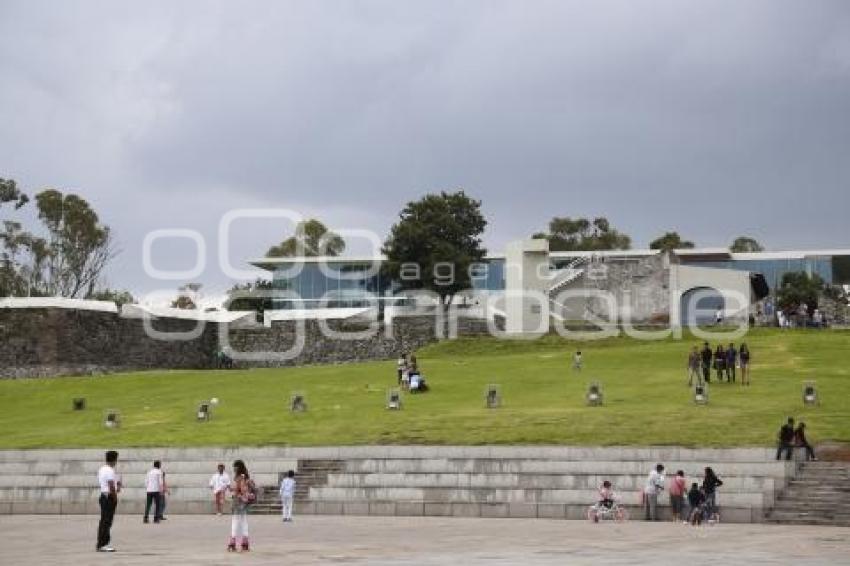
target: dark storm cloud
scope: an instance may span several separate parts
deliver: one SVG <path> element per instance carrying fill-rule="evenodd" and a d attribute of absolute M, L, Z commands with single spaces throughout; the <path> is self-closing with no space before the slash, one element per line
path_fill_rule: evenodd
<path fill-rule="evenodd" d="M 843 2 L 366 2 L 140 3 L 136 4 L 7 2 L 0 4 L 0 168 L 27 186 L 54 185 L 79 189 L 117 230 L 125 251 L 110 278 L 120 285 L 151 287 L 141 276 L 141 242 L 148 229 L 189 226 L 209 236 L 212 250 L 218 218 L 231 207 L 289 207 L 319 216 L 334 226 L 371 228 L 383 235 L 404 203 L 426 191 L 463 187 L 482 200 L 490 223 L 487 240 L 493 249 L 542 228 L 552 215 L 606 215 L 640 245 L 670 228 L 704 245 L 725 245 L 739 233 L 751 233 L 773 248 L 850 246 L 846 222 L 850 201 L 850 4 Z M 238 231 L 233 260 L 258 255 L 283 231 L 269 222 Z M 178 266 L 185 254 L 164 252 L 162 264 Z M 207 279 L 224 281 L 215 269 Z"/>

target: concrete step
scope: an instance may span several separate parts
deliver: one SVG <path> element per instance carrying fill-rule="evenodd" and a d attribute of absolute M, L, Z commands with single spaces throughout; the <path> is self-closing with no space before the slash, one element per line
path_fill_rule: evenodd
<path fill-rule="evenodd" d="M 596 489 L 606 480 L 611 481 L 616 490 L 637 491 L 643 488 L 646 482 L 646 475 L 573 475 L 551 474 L 470 474 L 422 473 L 379 473 L 359 474 L 345 473 L 328 475 L 327 483 L 328 487 L 430 487 L 453 488 L 512 488 L 563 489 Z M 774 478 L 732 477 L 723 477 L 723 491 L 773 491 L 776 486 Z"/>
<path fill-rule="evenodd" d="M 349 473 L 534 473 L 550 474 L 647 475 L 652 464 L 640 462 L 602 461 L 526 460 L 511 459 L 497 460 L 444 459 L 366 459 L 346 461 L 345 471 Z M 794 477 L 793 464 L 787 465 L 783 462 L 730 463 L 718 468 L 716 463 L 691 462 L 672 462 L 665 465 L 670 474 L 681 468 L 688 476 L 701 476 L 705 467 L 712 466 L 721 477 L 732 476 L 745 476 L 783 478 Z"/>
<path fill-rule="evenodd" d="M 98 485 L 95 474 L 77 475 L 33 475 L 14 475 L 0 476 L 0 489 L 8 487 L 43 487 L 47 488 L 58 487 L 90 487 Z M 166 478 L 169 487 L 203 487 L 208 488 L 210 476 L 206 473 L 200 474 L 167 473 Z M 145 485 L 145 474 L 134 474 L 120 473 L 121 481 L 125 487 L 141 487 Z M 258 485 L 277 485 L 278 474 L 252 473 L 252 477 Z"/>
<path fill-rule="evenodd" d="M 103 464 L 99 461 L 67 461 L 47 460 L 35 462 L 6 462 L 0 463 L 0 476 L 9 475 L 36 474 L 86 474 L 95 475 Z M 173 461 L 163 460 L 163 469 L 169 473 L 192 473 L 205 474 L 211 477 L 216 472 L 218 462 L 214 460 L 200 461 Z M 249 472 L 254 473 L 273 473 L 284 472 L 290 469 L 297 470 L 298 460 L 258 460 L 249 463 Z M 129 462 L 121 461 L 117 468 L 120 473 L 145 473 L 151 469 L 153 461 L 141 461 Z M 230 465 L 226 463 L 228 468 L 228 473 L 232 473 L 230 469 Z"/>
<path fill-rule="evenodd" d="M 598 496 L 597 490 L 521 489 L 454 489 L 432 488 L 352 488 L 321 487 L 311 489 L 310 501 L 348 501 L 353 502 L 384 501 L 470 502 L 485 503 L 557 503 L 574 504 L 585 503 L 590 504 L 596 501 Z M 719 505 L 764 507 L 764 493 L 724 493 L 718 499 Z M 636 504 L 640 501 L 640 494 L 636 492 L 621 494 L 621 501 L 628 504 L 630 502 Z M 661 498 L 666 505 L 666 496 Z"/>

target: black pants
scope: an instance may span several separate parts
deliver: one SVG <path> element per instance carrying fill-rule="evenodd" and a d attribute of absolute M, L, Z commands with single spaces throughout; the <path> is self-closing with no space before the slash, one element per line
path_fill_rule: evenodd
<path fill-rule="evenodd" d="M 735 382 L 736 380 L 736 368 L 734 363 L 730 364 L 727 363 L 726 371 L 727 377 L 727 381 Z"/>
<path fill-rule="evenodd" d="M 776 460 L 780 460 L 782 452 L 785 451 L 785 460 L 791 460 L 793 450 L 793 446 L 790 444 L 780 443 L 777 449 Z"/>
<path fill-rule="evenodd" d="M 703 373 L 704 381 L 707 383 L 711 382 L 710 381 L 710 377 L 711 369 L 709 364 L 703 364 L 702 369 L 703 369 Z"/>
<path fill-rule="evenodd" d="M 144 516 L 144 520 L 148 520 L 152 502 L 154 505 L 154 521 L 158 522 L 161 520 L 163 512 L 162 508 L 163 504 L 163 495 L 159 492 L 147 492 L 146 497 L 146 502 Z"/>
<path fill-rule="evenodd" d="M 101 493 L 99 500 L 101 514 L 98 527 L 97 546 L 98 549 L 108 545 L 111 539 L 111 534 L 110 532 L 114 517 L 117 505 L 117 497 L 110 497 L 106 494 Z"/>
<path fill-rule="evenodd" d="M 804 443 L 799 445 L 802 447 L 806 449 L 806 459 L 809 460 L 815 459 L 815 453 L 813 447 L 807 442 Z"/>

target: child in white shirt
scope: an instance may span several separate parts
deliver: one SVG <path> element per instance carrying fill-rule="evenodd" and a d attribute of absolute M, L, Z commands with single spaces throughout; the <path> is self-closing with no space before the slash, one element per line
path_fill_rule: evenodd
<path fill-rule="evenodd" d="M 282 508 L 282 516 L 283 522 L 292 522 L 292 514 L 296 483 L 294 478 L 295 474 L 293 470 L 289 470 L 286 475 L 286 477 L 282 480 L 279 492 L 281 498 Z"/>

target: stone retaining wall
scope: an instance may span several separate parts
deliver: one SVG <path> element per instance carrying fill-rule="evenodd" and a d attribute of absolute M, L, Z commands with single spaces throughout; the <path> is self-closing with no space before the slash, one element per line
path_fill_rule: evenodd
<path fill-rule="evenodd" d="M 219 332 L 226 332 L 238 367 L 273 366 L 344 362 L 393 358 L 404 352 L 413 351 L 437 339 L 434 317 L 424 316 L 397 317 L 388 327 L 380 324 L 371 329 L 365 324 L 340 321 L 303 321 L 304 344 L 297 355 L 283 360 L 275 354 L 289 350 L 296 341 L 297 323 L 291 321 L 276 323 L 271 327 L 246 328 L 186 320 L 161 318 L 149 320 L 149 327 L 162 335 L 162 339 L 153 336 L 145 329 L 145 320 L 138 318 L 127 318 L 108 312 L 55 308 L 5 309 L 0 309 L 0 378 L 37 377 L 99 373 L 145 369 L 204 369 L 214 366 L 214 354 L 219 348 Z M 478 334 L 481 328 L 474 323 L 463 323 L 461 333 Z M 246 360 L 238 352 L 254 354 Z M 168 339 L 181 335 L 186 339 Z"/>

